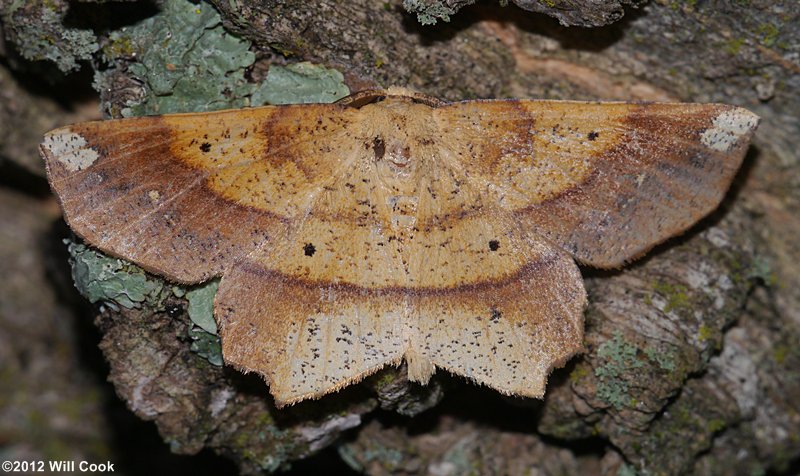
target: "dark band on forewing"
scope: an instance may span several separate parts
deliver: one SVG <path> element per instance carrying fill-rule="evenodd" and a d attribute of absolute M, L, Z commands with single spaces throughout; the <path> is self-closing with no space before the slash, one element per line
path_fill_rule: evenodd
<path fill-rule="evenodd" d="M 600 267 L 617 267 L 638 256 L 665 239 L 683 231 L 717 206 L 740 163 L 744 153 L 742 144 L 726 155 L 701 144 L 701 135 L 726 107 L 709 105 L 696 107 L 691 113 L 677 109 L 675 114 L 670 114 L 670 105 L 641 105 L 626 118 L 626 133 L 617 145 L 595 159 L 592 173 L 581 183 L 567 189 L 550 199 L 514 212 L 523 220 L 528 222 L 532 228 L 558 243 L 582 262 Z"/>
<path fill-rule="evenodd" d="M 116 122 L 97 122 L 71 126 L 70 131 L 83 137 L 91 148 L 98 153 L 98 159 L 87 168 L 70 173 L 56 157 L 48 156 L 47 164 L 52 184 L 60 199 L 68 222 L 78 234 L 108 253 L 135 261 L 147 269 L 181 282 L 195 282 L 218 275 L 238 257 L 247 253 L 256 246 L 270 240 L 286 226 L 286 220 L 265 210 L 242 206 L 221 197 L 207 186 L 205 179 L 207 173 L 189 166 L 172 155 L 170 148 L 172 137 L 170 129 L 162 124 L 158 116 Z M 137 132 L 143 126 L 153 130 L 145 136 Z"/>
<path fill-rule="evenodd" d="M 287 105 L 274 107 L 271 113 L 257 128 L 259 134 L 265 139 L 266 147 L 258 158 L 277 168 L 288 162 L 293 163 L 303 174 L 310 183 L 329 171 L 321 167 L 309 167 L 316 162 L 297 153 L 298 145 L 317 145 L 321 152 L 325 152 L 326 144 L 336 144 L 332 135 L 344 133 L 351 114 L 346 107 L 336 104 L 326 104 L 316 105 L 313 109 L 302 105 Z"/>

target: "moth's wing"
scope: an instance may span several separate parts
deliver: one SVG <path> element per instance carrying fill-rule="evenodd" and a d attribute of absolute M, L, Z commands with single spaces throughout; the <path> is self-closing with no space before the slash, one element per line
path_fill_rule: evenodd
<path fill-rule="evenodd" d="M 487 101 L 456 103 L 435 109 L 439 129 L 447 132 L 439 142 L 444 155 L 467 171 L 472 182 L 493 191 L 497 202 L 517 216 L 518 220 L 565 249 L 581 262 L 598 267 L 617 267 L 639 256 L 658 243 L 685 230 L 718 206 L 740 165 L 759 118 L 745 109 L 731 106 L 707 104 L 646 104 L 551 101 Z"/>
<path fill-rule="evenodd" d="M 509 394 L 541 397 L 549 371 L 582 348 L 583 310 L 586 301 L 581 276 L 571 256 L 540 237 L 530 236 L 508 213 L 489 204 L 483 209 L 483 196 L 465 183 L 462 171 L 432 168 L 426 182 L 421 184 L 415 225 L 396 235 L 387 221 L 392 213 L 375 173 L 370 174 L 371 161 L 356 160 L 351 168 L 321 194 L 304 220 L 295 224 L 284 240 L 272 247 L 257 250 L 224 275 L 215 303 L 226 360 L 239 368 L 264 374 L 278 405 L 321 396 L 354 382 L 387 365 L 407 359 L 410 379 L 425 383 L 436 365 Z"/>
<path fill-rule="evenodd" d="M 413 263 L 412 274 L 422 286 L 410 293 L 413 330 L 407 358 L 410 379 L 426 383 L 434 365 L 491 387 L 505 394 L 529 397 L 542 397 L 550 370 L 561 365 L 583 348 L 583 314 L 586 298 L 581 275 L 573 259 L 566 252 L 542 238 L 528 233 L 506 212 L 487 203 L 475 212 L 444 218 L 438 225 L 427 230 L 422 225 L 412 241 L 409 262 Z M 458 192 L 469 194 L 465 186 Z"/>
<path fill-rule="evenodd" d="M 57 129 L 46 134 L 40 149 L 45 160 L 51 185 L 58 196 L 70 227 L 81 237 L 106 252 L 131 260 L 149 270 L 180 282 L 197 282 L 219 274 L 231 263 L 256 247 L 275 240 L 295 217 L 303 215 L 311 199 L 343 164 L 336 138 L 346 134 L 349 124 L 347 109 L 339 105 L 269 106 L 265 107 L 197 114 L 182 114 L 81 123 Z"/>
<path fill-rule="evenodd" d="M 403 285 L 405 278 L 398 249 L 386 245 L 390 241 L 383 233 L 386 204 L 371 172 L 372 160 L 356 160 L 318 195 L 305 217 L 292 224 L 282 240 L 254 251 L 224 275 L 215 302 L 215 314 L 219 323 L 225 360 L 243 371 L 254 371 L 264 376 L 279 406 L 330 393 L 357 381 L 389 364 L 399 364 L 406 349 L 407 304 Z M 363 144 L 359 142 L 352 156 L 364 153 Z"/>
<path fill-rule="evenodd" d="M 386 288 L 314 282 L 267 269 L 263 260 L 254 259 L 245 266 L 237 266 L 223 277 L 215 303 L 226 361 L 245 371 L 255 371 L 264 375 L 279 406 L 334 392 L 388 365 L 394 365 L 406 358 L 410 380 L 426 383 L 436 366 L 513 396 L 542 397 L 549 373 L 582 349 L 583 315 L 586 298 L 580 273 L 572 258 L 563 251 L 539 241 L 524 243 L 528 262 L 502 279 L 479 281 L 461 285 L 420 288 Z M 502 236 L 504 245 L 514 244 L 515 237 Z"/>
<path fill-rule="evenodd" d="M 314 283 L 294 278 L 266 268 L 257 260 L 251 261 L 244 266 L 237 266 L 223 277 L 216 299 L 215 311 L 220 327 L 223 354 L 227 363 L 245 372 L 255 371 L 264 377 L 278 407 L 311 398 L 317 398 L 356 382 L 388 365 L 400 363 L 405 350 L 403 331 L 405 323 L 403 294 L 343 285 Z"/>

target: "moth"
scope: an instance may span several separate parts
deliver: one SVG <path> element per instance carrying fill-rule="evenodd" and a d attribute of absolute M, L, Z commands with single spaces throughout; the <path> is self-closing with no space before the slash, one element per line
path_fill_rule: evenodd
<path fill-rule="evenodd" d="M 190 284 L 221 277 L 215 308 L 225 362 L 243 371 L 262 374 L 279 406 L 322 396 L 405 360 L 410 381 L 426 383 L 438 367 L 511 395 L 542 398 L 549 373 L 582 349 L 586 295 L 577 263 L 600 268 L 619 268 L 671 236 L 681 233 L 718 206 L 739 167 L 760 118 L 743 108 L 716 104 L 649 104 L 530 100 L 480 100 L 449 103 L 403 88 L 360 92 L 337 103 L 273 106 L 205 113 L 168 115 L 81 123 L 50 131 L 41 145 L 50 183 L 75 234 L 98 248 L 175 282 Z"/>

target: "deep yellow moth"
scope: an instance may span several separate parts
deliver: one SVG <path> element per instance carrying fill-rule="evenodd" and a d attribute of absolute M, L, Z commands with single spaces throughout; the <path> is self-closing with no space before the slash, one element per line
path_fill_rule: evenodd
<path fill-rule="evenodd" d="M 222 276 L 214 307 L 226 363 L 263 375 L 279 405 L 316 397 L 346 386 L 385 366 L 407 361 L 409 379 L 425 384 L 437 366 L 509 394 L 541 398 L 549 373 L 581 349 L 586 298 L 577 262 L 600 268 L 620 267 L 662 241 L 685 230 L 718 206 L 743 158 L 759 117 L 742 108 L 710 104 L 649 104 L 519 100 L 444 102 L 418 93 L 393 88 L 359 93 L 335 104 L 292 105 L 80 123 L 49 132 L 41 146 L 50 179 L 70 227 L 90 244 L 176 282 L 195 283 Z"/>

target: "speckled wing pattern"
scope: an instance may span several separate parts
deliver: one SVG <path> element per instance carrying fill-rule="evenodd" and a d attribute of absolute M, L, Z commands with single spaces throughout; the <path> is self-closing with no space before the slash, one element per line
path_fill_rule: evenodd
<path fill-rule="evenodd" d="M 740 163 L 759 118 L 745 109 L 722 105 L 602 103 L 510 100 L 445 103 L 420 94 L 392 89 L 360 94 L 339 104 L 294 105 L 83 123 L 48 132 L 41 148 L 52 184 L 71 227 L 89 243 L 175 281 L 192 283 L 223 276 L 214 305 L 226 363 L 263 375 L 279 405 L 322 396 L 363 378 L 383 367 L 407 361 L 409 380 L 425 383 L 438 367 L 515 396 L 542 397 L 549 372 L 582 349 L 585 291 L 575 260 L 597 267 L 618 267 L 692 224 L 718 206 Z"/>
<path fill-rule="evenodd" d="M 657 244 L 685 230 L 717 207 L 740 165 L 759 120 L 758 116 L 743 108 L 714 104 L 646 104 L 557 101 L 492 101 L 457 103 L 437 109 L 443 123 L 448 124 L 450 141 L 442 145 L 448 154 L 457 156 L 475 179 L 491 185 L 495 193 L 493 198 L 526 227 L 565 249 L 581 263 L 602 268 L 616 268 L 640 256 Z M 459 141 L 457 137 L 470 137 L 470 141 Z"/>

